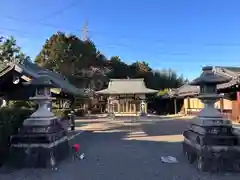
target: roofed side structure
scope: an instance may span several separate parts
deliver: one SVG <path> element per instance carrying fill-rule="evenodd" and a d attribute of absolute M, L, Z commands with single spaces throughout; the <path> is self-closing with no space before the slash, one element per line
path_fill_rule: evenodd
<path fill-rule="evenodd" d="M 19 77 L 25 81 L 29 81 L 29 80 L 37 78 L 43 75 L 46 76 L 48 76 L 52 82 L 57 85 L 57 87 L 61 89 L 63 92 L 74 95 L 86 95 L 86 94 L 83 89 L 79 89 L 74 86 L 64 77 L 60 74 L 56 72 L 51 71 L 43 68 L 35 64 L 30 62 L 26 62 L 24 65 L 22 64 L 11 63 L 3 64 L 0 65 L 0 78 L 1 78 L 6 74 L 11 71 L 14 71 L 22 75 L 23 76 Z"/>
<path fill-rule="evenodd" d="M 240 83 L 240 67 L 230 67 L 214 66 L 216 67 L 212 70 L 216 73 L 220 74 L 220 75 L 232 78 L 232 79 L 230 82 L 217 85 L 217 89 L 220 90 L 227 88 L 229 88 L 233 86 L 239 85 Z M 198 86 L 188 85 L 190 84 L 185 84 L 179 88 L 178 91 L 177 95 L 178 97 L 191 96 L 198 95 L 200 91 L 200 89 Z"/>
<path fill-rule="evenodd" d="M 110 79 L 108 86 L 108 87 L 109 88 L 105 89 L 95 92 L 98 94 L 143 94 L 156 93 L 159 91 L 147 88 L 144 82 L 144 79 Z"/>

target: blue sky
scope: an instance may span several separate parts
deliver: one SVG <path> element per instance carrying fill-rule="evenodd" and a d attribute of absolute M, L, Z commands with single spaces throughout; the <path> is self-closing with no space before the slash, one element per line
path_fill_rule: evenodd
<path fill-rule="evenodd" d="M 120 56 L 122 60 L 128 63 L 138 60 L 143 60 L 148 62 L 150 66 L 157 69 L 166 68 L 171 68 L 191 79 L 199 75 L 202 66 L 207 65 L 240 66 L 239 58 L 240 56 L 240 25 L 239 21 L 240 17 L 240 0 L 133 0 L 70 0 L 66 1 L 62 0 L 43 0 L 39 1 L 29 0 L 1 0 L 0 22 L 0 35 L 13 35 L 17 40 L 23 51 L 33 58 L 37 55 L 45 41 L 49 37 L 55 32 L 60 30 L 68 33 L 72 33 L 81 36 L 81 30 L 83 25 L 86 20 L 88 21 L 89 36 L 103 53 L 108 56 L 116 55 Z"/>

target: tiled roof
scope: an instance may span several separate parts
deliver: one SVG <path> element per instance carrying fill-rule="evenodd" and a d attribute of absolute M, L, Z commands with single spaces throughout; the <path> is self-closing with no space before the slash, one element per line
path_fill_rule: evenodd
<path fill-rule="evenodd" d="M 151 89 L 150 89 L 145 86 L 144 79 L 110 79 L 110 81 L 107 89 L 102 90 L 95 92 L 98 94 L 143 94 L 152 93 L 156 93 L 159 91 Z"/>
<path fill-rule="evenodd" d="M 217 66 L 214 68 L 227 70 L 234 73 L 235 73 L 239 75 L 240 73 L 240 67 L 231 67 L 221 66 Z"/>
<path fill-rule="evenodd" d="M 13 69 L 16 71 L 32 78 L 37 78 L 43 75 L 48 76 L 58 87 L 59 88 L 63 90 L 64 92 L 76 95 L 86 95 L 83 89 L 79 89 L 74 86 L 65 78 L 60 74 L 43 68 L 33 63 L 29 62 L 28 62 L 23 65 L 24 64 L 19 64 L 9 63 L 5 68 L 1 68 L 1 65 L 0 68 L 0 76 L 4 75 L 3 74 L 8 72 L 9 70 Z"/>
<path fill-rule="evenodd" d="M 224 67 L 216 66 L 214 69 L 214 71 L 222 75 L 232 78 L 232 80 L 226 83 L 220 84 L 217 85 L 217 89 L 222 89 L 230 87 L 235 85 L 240 84 L 240 67 Z M 195 86 L 187 84 L 184 84 L 183 86 L 179 88 L 177 95 L 181 97 L 186 96 L 195 95 L 199 94 L 199 86 Z"/>
<path fill-rule="evenodd" d="M 177 94 L 179 96 L 185 96 L 187 94 L 191 95 L 198 94 L 200 90 L 199 87 L 200 86 L 195 86 L 187 84 L 185 84 L 179 88 Z"/>
<path fill-rule="evenodd" d="M 216 66 L 214 70 L 218 73 L 229 77 L 231 78 L 231 81 L 230 81 L 226 83 L 220 84 L 216 87 L 219 89 L 222 89 L 230 87 L 236 85 L 240 83 L 240 67 L 224 67 Z"/>

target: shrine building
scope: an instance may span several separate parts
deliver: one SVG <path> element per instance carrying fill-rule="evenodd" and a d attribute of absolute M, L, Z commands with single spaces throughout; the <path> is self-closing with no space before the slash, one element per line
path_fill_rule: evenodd
<path fill-rule="evenodd" d="M 158 92 L 159 91 L 147 88 L 144 82 L 144 79 L 110 79 L 108 86 L 108 88 L 101 90 L 96 92 L 96 94 L 109 96 L 108 97 L 107 106 L 107 111 L 110 112 L 114 113 L 115 116 L 128 115 L 137 115 L 140 113 L 146 113 L 147 115 L 147 109 L 146 94 L 153 94 Z"/>

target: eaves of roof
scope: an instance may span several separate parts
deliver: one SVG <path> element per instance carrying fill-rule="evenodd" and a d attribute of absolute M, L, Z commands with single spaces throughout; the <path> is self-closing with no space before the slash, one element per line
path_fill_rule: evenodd
<path fill-rule="evenodd" d="M 0 77 L 12 70 L 15 70 L 16 72 L 24 74 L 31 77 L 32 78 L 37 78 L 43 75 L 46 76 L 47 76 L 63 91 L 70 94 L 82 96 L 87 96 L 87 95 L 84 91 L 84 89 L 79 89 L 74 86 L 66 79 L 64 79 L 59 75 L 54 72 L 47 70 L 36 65 L 32 63 L 31 64 L 32 66 L 36 66 L 35 69 L 34 69 L 30 67 L 26 67 L 25 65 L 19 64 L 9 63 L 6 67 L 1 70 L 0 71 Z"/>

